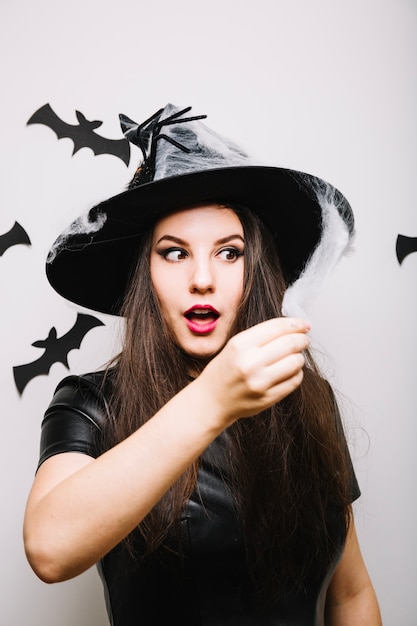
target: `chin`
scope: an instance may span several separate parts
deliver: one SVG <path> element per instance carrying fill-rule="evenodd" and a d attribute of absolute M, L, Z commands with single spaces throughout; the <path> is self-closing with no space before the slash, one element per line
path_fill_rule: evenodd
<path fill-rule="evenodd" d="M 223 345 L 204 349 L 197 349 L 185 346 L 181 346 L 181 350 L 189 357 L 197 361 L 200 361 L 206 363 L 216 356 L 222 349 L 224 344 Z"/>
<path fill-rule="evenodd" d="M 188 351 L 186 350 L 184 351 L 186 355 L 194 360 L 199 361 L 206 363 L 216 356 L 218 354 L 219 350 L 218 350 L 214 352 L 200 352 Z"/>

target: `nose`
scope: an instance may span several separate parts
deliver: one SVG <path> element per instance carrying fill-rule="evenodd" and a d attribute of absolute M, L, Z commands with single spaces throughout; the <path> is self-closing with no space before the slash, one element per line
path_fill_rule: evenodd
<path fill-rule="evenodd" d="M 194 293 L 198 292 L 201 293 L 214 292 L 215 288 L 215 279 L 214 272 L 209 259 L 203 258 L 198 258 L 193 261 L 189 284 L 190 292 Z"/>

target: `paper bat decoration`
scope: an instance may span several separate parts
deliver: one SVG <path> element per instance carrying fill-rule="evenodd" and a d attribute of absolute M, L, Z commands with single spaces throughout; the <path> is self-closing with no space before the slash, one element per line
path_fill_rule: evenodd
<path fill-rule="evenodd" d="M 130 146 L 128 141 L 124 138 L 115 140 L 106 138 L 94 132 L 95 129 L 102 125 L 102 121 L 88 121 L 81 112 L 76 111 L 76 115 L 79 123 L 76 125 L 68 124 L 59 118 L 48 103 L 36 111 L 28 120 L 27 125 L 34 124 L 42 124 L 50 128 L 56 133 L 58 140 L 62 138 L 68 138 L 72 140 L 74 144 L 73 155 L 79 150 L 83 148 L 89 148 L 93 151 L 94 155 L 107 154 L 113 155 L 119 158 L 128 166 L 130 158 Z"/>
<path fill-rule="evenodd" d="M 56 327 L 52 327 L 47 338 L 44 340 L 35 341 L 32 345 L 35 347 L 44 348 L 44 354 L 37 360 L 27 364 L 13 367 L 15 383 L 19 393 L 21 395 L 27 384 L 35 377 L 49 374 L 50 368 L 54 363 L 59 362 L 63 364 L 69 369 L 68 360 L 68 354 L 71 350 L 79 348 L 84 337 L 93 327 L 104 325 L 104 323 L 92 316 L 84 314 L 78 314 L 74 326 L 65 334 L 61 337 L 57 337 Z"/>
<path fill-rule="evenodd" d="M 399 264 L 401 264 L 404 259 L 410 254 L 417 251 L 417 237 L 410 237 L 399 234 L 397 238 L 396 245 L 396 253 Z"/>
<path fill-rule="evenodd" d="M 31 242 L 26 232 L 22 226 L 17 222 L 15 222 L 12 228 L 6 233 L 0 236 L 0 257 L 11 247 L 18 244 L 31 245 Z"/>

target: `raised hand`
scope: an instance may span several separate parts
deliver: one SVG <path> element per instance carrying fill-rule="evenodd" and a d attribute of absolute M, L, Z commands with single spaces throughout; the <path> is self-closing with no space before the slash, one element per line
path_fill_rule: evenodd
<path fill-rule="evenodd" d="M 236 335 L 230 339 L 223 349 L 207 366 L 198 379 L 200 383 L 208 386 L 212 402 L 217 406 L 219 417 L 232 424 L 236 419 L 255 415 L 283 399 L 300 385 L 303 377 L 303 368 L 305 361 L 303 350 L 307 349 L 310 342 L 307 334 L 310 329 L 309 323 L 302 319 L 294 318 L 274 318 L 261 323 Z"/>

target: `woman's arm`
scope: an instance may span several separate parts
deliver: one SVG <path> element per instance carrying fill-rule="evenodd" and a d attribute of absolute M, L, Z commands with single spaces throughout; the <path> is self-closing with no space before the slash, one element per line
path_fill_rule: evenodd
<path fill-rule="evenodd" d="M 327 593 L 325 620 L 326 626 L 382 626 L 381 616 L 375 592 L 362 556 L 353 520 L 348 533 L 345 549 L 341 560 L 334 574 Z"/>
<path fill-rule="evenodd" d="M 74 577 L 95 563 L 133 530 L 179 476 L 201 453 L 218 434 L 207 404 L 207 413 L 196 399 L 191 385 L 179 394 L 141 428 L 124 441 L 96 459 L 77 453 L 58 454 L 45 461 L 39 468 L 27 502 L 24 524 L 24 541 L 28 560 L 39 577 L 46 582 L 55 582 Z"/>
<path fill-rule="evenodd" d="M 233 337 L 224 348 L 207 366 L 200 376 L 175 396 L 145 424 L 125 440 L 96 459 L 77 453 L 58 454 L 44 462 L 39 469 L 29 496 L 24 520 L 24 541 L 28 560 L 37 575 L 46 582 L 55 582 L 74 577 L 89 568 L 131 532 L 186 469 L 222 431 L 239 418 L 255 415 L 291 393 L 301 382 L 304 359 L 301 353 L 309 344 L 306 334 L 310 327 L 301 320 L 279 318 L 262 323 Z"/>

